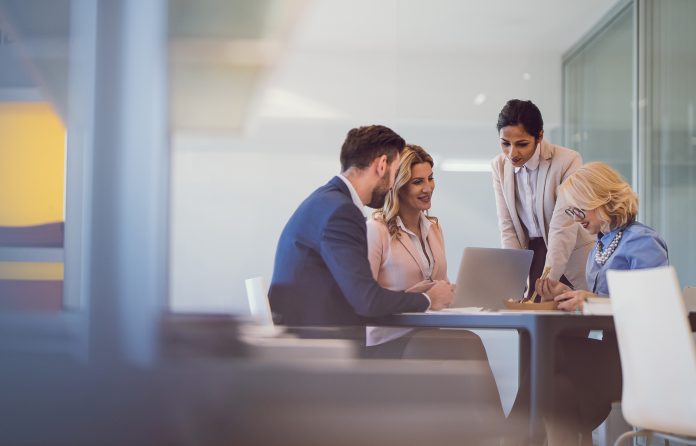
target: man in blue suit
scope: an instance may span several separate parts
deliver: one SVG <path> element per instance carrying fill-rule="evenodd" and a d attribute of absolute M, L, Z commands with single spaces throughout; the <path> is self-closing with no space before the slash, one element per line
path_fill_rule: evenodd
<path fill-rule="evenodd" d="M 394 182 L 400 155 L 406 142 L 389 128 L 377 125 L 350 129 L 342 147 L 340 156 L 342 172 L 314 192 L 301 203 L 284 228 L 277 247 L 273 276 L 269 292 L 270 305 L 278 323 L 290 326 L 364 326 L 373 318 L 403 312 L 420 312 L 430 309 L 441 309 L 449 305 L 453 298 L 453 286 L 447 283 L 437 283 L 426 293 L 397 292 L 381 288 L 373 278 L 367 256 L 366 222 L 362 210 L 364 205 L 374 208 L 381 207 Z"/>

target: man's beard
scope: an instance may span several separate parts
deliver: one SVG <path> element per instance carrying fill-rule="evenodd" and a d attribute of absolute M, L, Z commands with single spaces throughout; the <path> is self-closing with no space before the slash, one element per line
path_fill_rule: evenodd
<path fill-rule="evenodd" d="M 370 202 L 366 205 L 374 209 L 382 208 L 385 202 L 386 196 L 390 189 L 389 184 L 389 172 L 385 172 L 379 183 L 377 185 L 372 192 Z"/>

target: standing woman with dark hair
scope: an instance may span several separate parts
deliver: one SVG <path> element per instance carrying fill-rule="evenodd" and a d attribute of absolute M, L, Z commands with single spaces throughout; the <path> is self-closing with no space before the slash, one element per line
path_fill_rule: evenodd
<path fill-rule="evenodd" d="M 585 289 L 585 263 L 593 244 L 592 238 L 564 212 L 565 208 L 558 198 L 558 188 L 565 179 L 582 165 L 581 156 L 575 151 L 544 141 L 543 119 L 539 110 L 531 101 L 512 99 L 506 103 L 499 115 L 497 124 L 502 152 L 492 160 L 492 173 L 502 245 L 504 248 L 529 249 L 534 252 L 529 278 L 528 297 L 533 293 L 536 280 L 540 277 L 545 266 L 551 267 L 548 278 L 560 281 L 571 287 Z"/>

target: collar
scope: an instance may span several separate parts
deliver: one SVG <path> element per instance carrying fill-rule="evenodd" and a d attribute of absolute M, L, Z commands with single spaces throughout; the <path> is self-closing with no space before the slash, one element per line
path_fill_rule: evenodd
<path fill-rule="evenodd" d="M 353 203 L 358 207 L 361 212 L 363 212 L 364 205 L 351 182 L 344 176 L 341 173 L 336 176 L 341 179 L 347 186 L 351 196 Z"/>
<path fill-rule="evenodd" d="M 421 233 L 423 238 L 427 238 L 430 229 L 432 224 L 431 220 L 427 218 L 422 211 L 420 214 L 420 221 Z M 400 216 L 397 216 L 396 221 L 397 227 L 402 231 L 406 233 L 411 235 L 416 236 L 411 230 L 407 229 L 402 220 Z"/>
<path fill-rule="evenodd" d="M 536 147 L 534 153 L 530 159 L 528 160 L 526 164 L 520 167 L 513 167 L 516 174 L 522 167 L 526 167 L 528 170 L 532 171 L 536 170 L 539 166 L 540 160 L 540 147 L 541 141 Z"/>
<path fill-rule="evenodd" d="M 612 229 L 611 231 L 605 234 L 601 233 L 601 232 L 597 234 L 598 241 L 600 241 L 601 242 L 603 246 L 607 246 L 614 238 L 619 231 L 624 230 L 630 225 L 626 225 L 624 226 Z"/>

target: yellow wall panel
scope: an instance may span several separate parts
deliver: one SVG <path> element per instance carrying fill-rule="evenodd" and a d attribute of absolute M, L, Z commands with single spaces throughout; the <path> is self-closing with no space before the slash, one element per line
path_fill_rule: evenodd
<path fill-rule="evenodd" d="M 25 280 L 63 280 L 64 276 L 64 267 L 62 263 L 20 262 L 0 262 L 0 280 L 4 279 Z"/>
<path fill-rule="evenodd" d="M 0 226 L 19 226 L 39 224 L 64 220 L 63 205 L 64 201 L 65 157 L 65 145 L 66 131 L 59 117 L 48 103 L 19 103 L 7 102 L 0 104 Z"/>

